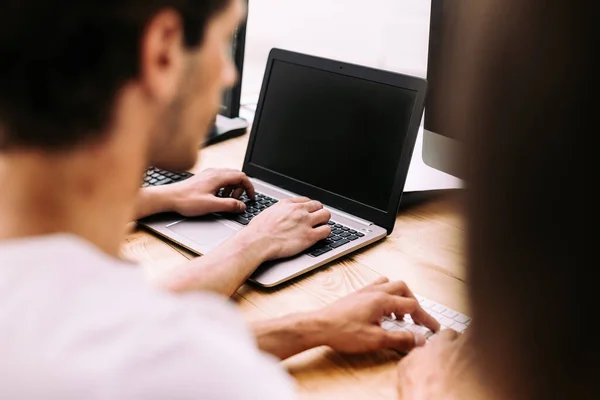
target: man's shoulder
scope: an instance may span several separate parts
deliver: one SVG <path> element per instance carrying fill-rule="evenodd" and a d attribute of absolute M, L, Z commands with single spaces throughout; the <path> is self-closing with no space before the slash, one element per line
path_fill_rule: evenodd
<path fill-rule="evenodd" d="M 12 298 L 18 299 L 26 296 L 30 307 L 42 306 L 58 320 L 76 318 L 81 324 L 94 322 L 93 327 L 102 321 L 118 323 L 119 319 L 134 322 L 146 323 L 163 319 L 182 318 L 192 314 L 195 319 L 223 320 L 235 324 L 235 311 L 225 298 L 211 293 L 172 294 L 151 286 L 144 277 L 143 267 L 108 256 L 81 239 L 65 235 L 50 236 L 0 245 L 0 259 L 3 268 L 0 272 L 0 291 L 3 296 L 4 310 L 10 307 Z"/>
<path fill-rule="evenodd" d="M 22 262 L 12 262 L 0 275 L 0 323 L 13 328 L 0 334 L 0 338 L 9 350 L 0 361 L 0 370 L 23 378 L 13 366 L 22 364 L 25 374 L 42 379 L 49 372 L 40 366 L 52 366 L 58 380 L 40 385 L 40 390 L 48 390 L 58 381 L 65 382 L 85 398 L 87 388 L 77 383 L 90 381 L 83 373 L 93 373 L 97 384 L 90 385 L 96 391 L 121 385 L 122 394 L 133 391 L 145 398 L 240 398 L 249 396 L 263 397 L 270 392 L 286 394 L 280 398 L 288 398 L 291 386 L 289 379 L 275 361 L 264 355 L 257 349 L 253 337 L 240 316 L 226 298 L 208 293 L 171 294 L 152 287 L 146 283 L 141 272 L 135 267 L 118 261 L 71 241 L 53 240 L 42 244 L 31 242 L 12 247 L 0 257 L 3 261 L 15 259 L 14 252 L 21 253 L 28 248 L 37 254 L 19 258 Z M 109 398 L 121 398 L 121 394 L 105 393 Z M 68 262 L 63 262 L 66 252 L 69 256 Z"/>
<path fill-rule="evenodd" d="M 151 290 L 145 282 L 140 267 L 105 254 L 85 240 L 73 235 L 59 234 L 0 242 L 0 264 L 4 267 L 0 271 L 0 288 L 6 303 L 13 297 L 27 293 L 33 306 L 37 300 L 44 301 L 48 306 L 55 305 L 71 309 L 81 307 L 93 308 L 100 304 L 120 303 L 121 309 L 125 309 L 130 305 L 136 305 L 136 302 L 124 302 L 123 297 L 151 296 Z"/>

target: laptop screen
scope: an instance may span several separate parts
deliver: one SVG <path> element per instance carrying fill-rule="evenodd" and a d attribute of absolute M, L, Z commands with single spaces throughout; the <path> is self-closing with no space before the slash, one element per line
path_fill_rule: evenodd
<path fill-rule="evenodd" d="M 256 166 L 379 210 L 386 211 L 389 205 L 417 96 L 416 91 L 278 60 L 274 60 L 262 106 L 261 116 L 249 162 Z"/>

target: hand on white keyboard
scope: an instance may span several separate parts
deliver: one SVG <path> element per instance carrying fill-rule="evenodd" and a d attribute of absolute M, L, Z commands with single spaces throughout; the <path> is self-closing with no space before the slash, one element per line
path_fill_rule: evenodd
<path fill-rule="evenodd" d="M 459 333 L 465 332 L 471 321 L 471 318 L 447 307 L 424 298 L 420 296 L 415 296 L 418 300 L 421 307 L 433 317 L 440 325 L 442 330 L 451 329 Z M 408 315 L 404 316 L 393 315 L 384 318 L 381 324 L 382 328 L 388 331 L 401 332 L 405 331 L 422 334 L 429 340 L 435 333 L 420 324 Z"/>
<path fill-rule="evenodd" d="M 388 348 L 392 348 L 401 351 L 408 351 L 417 346 L 425 344 L 425 337 L 410 331 L 384 331 L 380 326 L 382 318 L 393 313 L 397 315 L 411 314 L 413 319 L 418 321 L 428 328 L 435 331 L 439 330 L 440 326 L 438 322 L 424 311 L 404 282 L 391 282 L 386 278 L 380 278 L 372 284 L 346 297 L 318 312 L 317 317 L 321 322 L 323 328 L 319 334 L 323 335 L 322 344 L 328 345 L 334 349 L 344 353 L 363 353 Z"/>

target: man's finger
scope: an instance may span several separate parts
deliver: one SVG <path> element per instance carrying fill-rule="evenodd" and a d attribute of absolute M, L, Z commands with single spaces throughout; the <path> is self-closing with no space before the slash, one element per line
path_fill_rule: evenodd
<path fill-rule="evenodd" d="M 217 176 L 219 186 L 227 186 L 242 187 L 246 192 L 251 199 L 255 199 L 255 190 L 253 185 L 245 173 L 238 171 L 224 171 Z"/>
<path fill-rule="evenodd" d="M 416 309 L 411 315 L 411 316 L 415 322 L 426 327 L 434 332 L 438 332 L 441 327 L 440 323 L 433 317 L 426 312 L 419 304 Z"/>
<path fill-rule="evenodd" d="M 398 316 L 406 314 L 412 314 L 418 306 L 418 301 L 411 298 L 385 294 L 378 298 L 379 304 L 379 308 L 380 306 L 384 315 L 390 315 L 393 313 Z"/>
<path fill-rule="evenodd" d="M 386 293 L 394 295 L 406 297 L 410 297 L 414 298 L 414 296 L 404 281 L 393 281 L 388 283 L 380 285 L 379 290 Z"/>
<path fill-rule="evenodd" d="M 246 210 L 246 205 L 242 202 L 236 199 L 232 198 L 214 198 L 214 202 L 212 208 L 214 213 L 215 212 L 242 213 Z"/>
<path fill-rule="evenodd" d="M 431 343 L 438 342 L 447 341 L 445 342 L 452 341 L 453 341 L 459 338 L 460 334 L 456 331 L 452 329 L 446 329 L 444 330 L 439 332 L 434 335 L 429 339 Z"/>
<path fill-rule="evenodd" d="M 304 206 L 308 212 L 314 213 L 315 212 L 323 209 L 323 205 L 321 202 L 313 200 L 307 202 L 306 203 L 305 201 Z"/>
<path fill-rule="evenodd" d="M 331 217 L 331 213 L 327 210 L 325 209 L 321 209 L 311 214 L 310 215 L 312 227 L 325 224 L 329 221 Z"/>
<path fill-rule="evenodd" d="M 237 187 L 233 192 L 231 196 L 232 198 L 239 199 L 241 195 L 245 192 L 245 189 L 240 187 Z"/>
<path fill-rule="evenodd" d="M 253 200 L 256 200 L 256 195 L 254 186 L 250 180 L 246 175 L 245 178 L 242 183 L 242 186 L 244 189 L 249 198 Z"/>
<path fill-rule="evenodd" d="M 314 237 L 315 242 L 322 240 L 326 238 L 330 235 L 331 231 L 331 230 L 328 225 L 323 225 L 313 229 Z"/>
<path fill-rule="evenodd" d="M 405 283 L 401 281 L 396 281 L 381 285 L 376 289 L 392 295 L 416 299 L 413 293 Z M 411 315 L 414 321 L 426 327 L 435 332 L 439 331 L 440 325 L 438 321 L 430 315 L 419 305 Z"/>
<path fill-rule="evenodd" d="M 389 278 L 388 278 L 384 276 L 380 276 L 376 278 L 369 286 L 375 286 L 383 284 L 388 283 L 390 282 Z"/>
<path fill-rule="evenodd" d="M 382 276 L 378 277 L 374 281 L 369 284 L 358 290 L 360 292 L 371 292 L 377 289 L 380 285 L 385 284 L 389 282 L 389 278 Z"/>
<path fill-rule="evenodd" d="M 229 185 L 223 188 L 221 197 L 225 198 L 229 198 L 234 190 L 234 187 L 233 187 Z"/>
<path fill-rule="evenodd" d="M 311 200 L 307 197 L 293 197 L 295 198 L 291 198 L 287 199 L 288 202 L 295 203 L 305 203 Z"/>
<path fill-rule="evenodd" d="M 391 348 L 406 353 L 412 350 L 416 347 L 420 347 L 426 344 L 426 339 L 423 335 L 410 332 L 390 332 L 384 331 L 379 334 L 384 335 L 382 341 L 385 348 Z"/>

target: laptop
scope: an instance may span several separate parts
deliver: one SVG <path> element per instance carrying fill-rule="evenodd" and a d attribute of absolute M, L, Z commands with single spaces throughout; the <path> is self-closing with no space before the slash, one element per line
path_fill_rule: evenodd
<path fill-rule="evenodd" d="M 258 194 L 256 203 L 244 196 L 241 200 L 247 202 L 247 211 L 239 215 L 212 215 L 195 218 L 186 218 L 173 214 L 160 214 L 138 221 L 140 225 L 198 254 L 207 253 L 248 225 L 255 216 L 286 198 L 304 196 L 321 201 L 331 213 L 332 236 L 292 258 L 269 262 L 259 267 L 249 280 L 263 287 L 274 287 L 384 238 L 393 231 L 423 111 L 427 83 L 424 79 L 273 48 L 269 56 L 242 170 L 250 177 Z"/>

